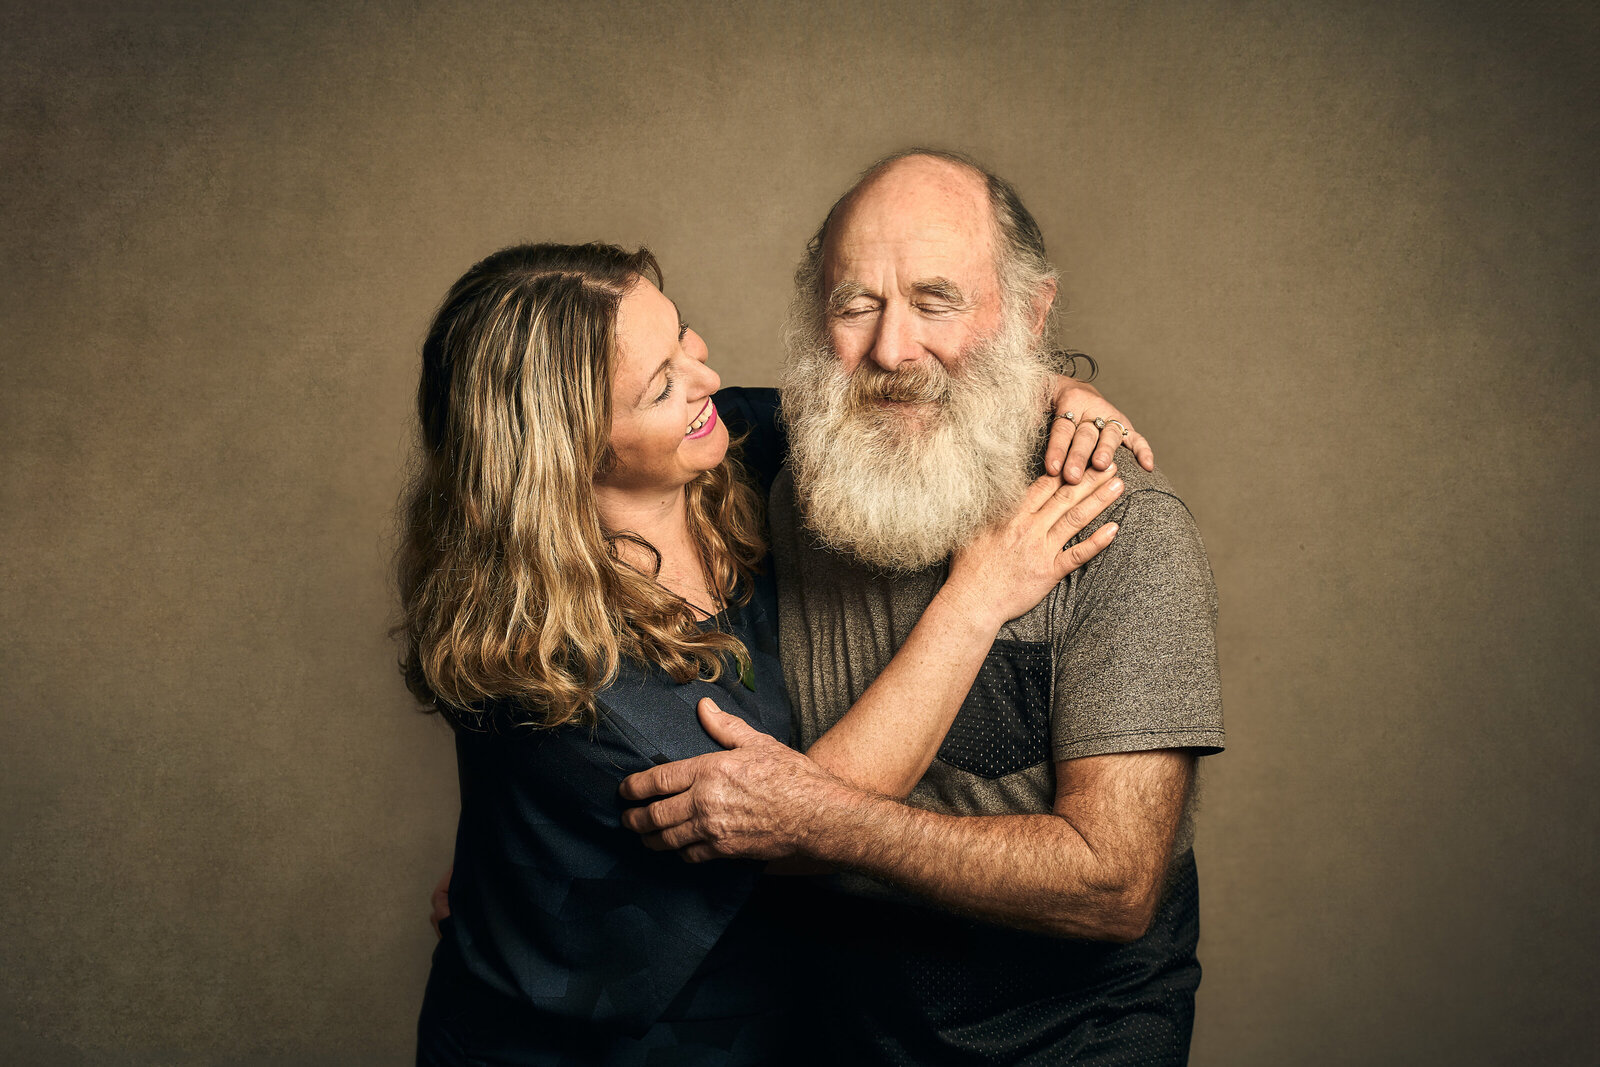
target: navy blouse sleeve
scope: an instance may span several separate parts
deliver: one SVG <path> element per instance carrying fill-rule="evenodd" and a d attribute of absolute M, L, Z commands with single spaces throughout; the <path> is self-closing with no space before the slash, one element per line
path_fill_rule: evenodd
<path fill-rule="evenodd" d="M 587 1020 L 623 1034 L 638 1036 L 659 1018 L 750 895 L 760 870 L 747 862 L 687 865 L 676 854 L 652 852 L 619 823 L 622 803 L 616 791 L 621 778 L 652 764 L 603 720 L 593 731 L 578 726 L 523 738 L 457 732 L 462 791 L 462 811 L 450 894 L 454 936 L 467 971 L 498 993 L 560 1019 Z"/>
<path fill-rule="evenodd" d="M 778 390 L 769 388 L 728 387 L 715 394 L 714 399 L 718 412 L 725 419 L 731 436 L 747 435 L 742 446 L 742 460 L 746 468 L 759 482 L 763 498 L 768 494 L 780 468 L 787 459 L 788 443 L 786 430 L 781 420 Z"/>
<path fill-rule="evenodd" d="M 676 853 L 651 851 L 619 821 L 624 805 L 616 790 L 623 777 L 658 763 L 722 749 L 699 727 L 695 702 L 705 696 L 757 728 L 787 741 L 790 713 L 771 632 L 776 615 L 770 579 L 759 580 L 749 604 L 729 610 L 732 629 L 751 652 L 751 670 L 743 676 L 732 667 L 715 683 L 699 680 L 679 685 L 655 672 L 625 666 L 616 684 L 599 694 L 602 710 L 597 724 L 508 734 L 456 730 L 462 804 L 450 893 L 452 918 L 445 941 L 468 979 L 545 1017 L 637 1037 L 664 1014 L 752 894 L 761 866 L 746 860 L 687 865 Z"/>

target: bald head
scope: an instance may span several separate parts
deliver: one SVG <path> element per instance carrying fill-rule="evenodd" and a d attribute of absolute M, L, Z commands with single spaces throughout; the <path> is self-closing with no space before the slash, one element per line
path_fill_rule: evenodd
<path fill-rule="evenodd" d="M 1056 273 L 1047 258 L 1039 227 L 1011 185 L 975 161 L 955 153 L 929 149 L 913 149 L 878 160 L 833 206 L 811 241 L 796 274 L 796 300 L 791 313 L 820 331 L 852 294 L 849 264 L 893 253 L 906 265 L 921 254 L 937 252 L 947 260 L 958 252 L 986 268 L 959 294 L 968 302 L 988 297 L 1010 313 L 1028 317 L 1041 343 L 1047 341 L 1048 313 L 1054 302 Z"/>
<path fill-rule="evenodd" d="M 1034 223 L 1008 186 L 968 160 L 937 153 L 912 151 L 877 163 L 831 210 L 797 273 L 797 291 L 787 326 L 783 408 L 790 433 L 791 467 L 806 523 L 826 544 L 880 567 L 912 570 L 937 562 L 1010 507 L 1026 484 L 1042 433 L 1047 368 L 1041 342 L 1055 284 Z"/>
<path fill-rule="evenodd" d="M 832 289 L 841 260 L 847 263 L 878 253 L 918 255 L 941 250 L 979 257 L 997 266 L 997 231 L 983 174 L 970 167 L 950 160 L 924 155 L 912 155 L 892 159 L 873 169 L 839 202 L 826 225 L 822 249 L 824 284 Z M 998 270 L 988 286 L 998 288 Z"/>

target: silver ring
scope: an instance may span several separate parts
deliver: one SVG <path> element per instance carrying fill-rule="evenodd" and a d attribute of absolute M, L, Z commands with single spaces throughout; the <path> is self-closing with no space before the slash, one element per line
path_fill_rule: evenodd
<path fill-rule="evenodd" d="M 1063 414 L 1058 414 L 1054 417 L 1057 419 L 1064 419 L 1075 424 L 1076 414 L 1070 411 Z"/>
<path fill-rule="evenodd" d="M 1125 440 L 1129 435 L 1131 431 L 1126 425 L 1119 420 L 1115 419 L 1107 419 L 1106 423 L 1115 423 L 1121 430 L 1121 435 Z"/>

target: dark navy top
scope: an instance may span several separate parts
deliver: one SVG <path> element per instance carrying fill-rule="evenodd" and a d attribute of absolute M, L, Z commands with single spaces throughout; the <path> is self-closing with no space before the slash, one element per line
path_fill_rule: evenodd
<path fill-rule="evenodd" d="M 515 728 L 509 716 L 488 730 L 455 725 L 461 806 L 450 891 L 451 916 L 442 925 L 419 1026 L 419 1063 L 473 1062 L 643 1064 L 665 1054 L 678 1063 L 753 1063 L 770 1061 L 781 1042 L 787 956 L 779 911 L 758 888 L 761 865 L 743 860 L 688 865 L 674 852 L 653 852 L 619 822 L 624 805 L 616 790 L 623 777 L 656 764 L 721 750 L 697 723 L 695 704 L 705 695 L 762 731 L 788 742 L 791 714 L 777 655 L 776 596 L 769 566 L 754 582 L 750 602 L 726 611 L 716 623 L 740 638 L 753 659 L 749 687 L 730 661 L 718 681 L 677 684 L 650 666 L 627 665 L 615 685 L 599 694 L 600 717 L 595 727 Z M 770 391 L 728 390 L 715 397 L 733 432 L 749 430 L 745 461 L 758 480 L 769 484 L 782 454 Z"/>

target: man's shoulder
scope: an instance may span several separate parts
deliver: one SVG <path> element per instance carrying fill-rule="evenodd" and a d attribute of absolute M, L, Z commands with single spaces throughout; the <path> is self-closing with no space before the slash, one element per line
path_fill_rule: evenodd
<path fill-rule="evenodd" d="M 1119 526 L 1119 536 L 1198 538 L 1198 531 L 1187 505 L 1161 470 L 1146 471 L 1126 447 L 1120 447 L 1115 454 L 1118 475 L 1124 483 L 1124 491 L 1119 499 L 1085 527 L 1074 540 L 1080 540 L 1093 534 L 1104 522 L 1115 521 Z"/>
<path fill-rule="evenodd" d="M 1072 628 L 1072 622 L 1107 593 L 1123 599 L 1136 590 L 1147 594 L 1180 594 L 1208 602 L 1214 599 L 1214 580 L 1199 529 L 1186 504 L 1162 471 L 1144 471 L 1130 451 L 1121 447 L 1116 454 L 1118 473 L 1126 485 L 1122 496 L 1076 535 L 1074 542 L 1089 537 L 1107 521 L 1119 524 L 1116 540 L 1096 557 L 1066 576 L 1053 593 L 1028 614 L 1050 620 L 1049 628 L 1059 633 Z"/>
<path fill-rule="evenodd" d="M 800 525 L 794 487 L 793 476 L 789 466 L 784 464 L 773 479 L 768 495 L 766 515 L 774 551 L 793 551 L 795 547 L 791 542 L 794 534 Z"/>
<path fill-rule="evenodd" d="M 1124 446 L 1117 449 L 1114 458 L 1120 476 L 1125 484 L 1124 499 L 1129 499 L 1138 493 L 1151 492 L 1159 493 L 1171 498 L 1181 504 L 1182 500 L 1176 489 L 1161 470 L 1147 471 L 1140 465 L 1132 452 Z"/>
<path fill-rule="evenodd" d="M 793 496 L 793 474 L 789 466 L 786 462 L 779 470 L 773 480 L 771 492 L 772 503 L 776 503 L 780 498 L 787 504 L 792 502 Z"/>

